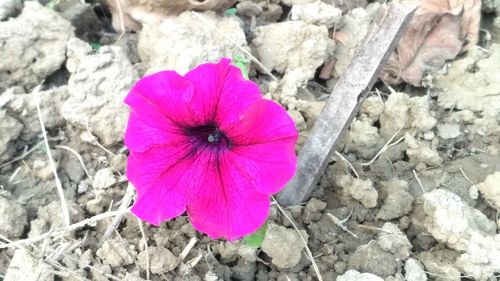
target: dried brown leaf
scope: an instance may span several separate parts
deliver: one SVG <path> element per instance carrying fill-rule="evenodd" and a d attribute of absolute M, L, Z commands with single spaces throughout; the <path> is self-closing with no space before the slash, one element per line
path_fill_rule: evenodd
<path fill-rule="evenodd" d="M 396 50 L 389 59 L 380 76 L 386 83 L 394 85 L 406 82 L 415 85 L 419 85 L 424 75 L 442 67 L 446 61 L 455 58 L 460 52 L 476 44 L 478 40 L 481 0 L 420 0 L 420 6 L 398 44 Z"/>
<path fill-rule="evenodd" d="M 174 16 L 188 10 L 201 11 L 205 11 L 212 10 L 218 12 L 223 11 L 234 4 L 237 0 L 106 0 L 111 10 L 113 27 L 119 32 L 123 32 L 123 29 L 137 31 L 141 29 L 143 23 L 157 23 L 170 16 Z"/>

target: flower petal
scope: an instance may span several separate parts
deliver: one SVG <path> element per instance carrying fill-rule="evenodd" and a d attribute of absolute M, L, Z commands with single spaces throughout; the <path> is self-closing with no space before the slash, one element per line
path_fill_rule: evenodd
<path fill-rule="evenodd" d="M 195 192 L 191 192 L 188 203 L 187 211 L 192 224 L 197 230 L 205 233 L 213 239 L 224 238 L 231 241 L 237 239 L 254 232 L 263 224 L 268 216 L 270 205 L 270 200 L 269 195 L 258 192 L 246 179 L 227 157 L 225 153 L 221 153 L 210 160 L 210 169 L 207 169 L 204 175 L 203 186 Z"/>
<path fill-rule="evenodd" d="M 130 150 L 142 152 L 154 145 L 166 144 L 173 141 L 177 141 L 179 136 L 183 135 L 182 128 L 197 123 L 190 111 L 189 105 L 193 94 L 193 87 L 189 80 L 187 80 L 173 71 L 163 71 L 143 78 L 136 84 L 125 99 L 125 103 L 129 105 L 131 110 L 129 121 L 125 135 L 125 143 Z"/>
<path fill-rule="evenodd" d="M 230 160 L 251 185 L 255 187 L 258 191 L 267 194 L 272 194 L 280 191 L 295 173 L 297 160 L 295 152 L 295 144 L 297 140 L 298 134 L 293 121 L 284 108 L 272 101 L 264 99 L 253 104 L 242 118 L 241 122 L 237 126 L 226 132 L 233 145 L 229 154 Z"/>
<path fill-rule="evenodd" d="M 137 191 L 137 199 L 131 211 L 140 218 L 149 222 L 154 225 L 158 225 L 162 222 L 180 215 L 185 211 L 188 193 L 197 189 L 199 184 L 197 181 L 199 169 L 193 168 L 198 165 L 199 159 L 191 146 L 185 141 L 176 145 L 149 148 L 146 152 L 131 152 L 128 159 L 127 176 L 130 181 L 135 187 Z"/>
<path fill-rule="evenodd" d="M 243 78 L 240 69 L 230 64 L 230 59 L 221 59 L 218 64 L 209 63 L 203 64 L 192 70 L 185 75 L 185 78 L 191 81 L 194 86 L 194 92 L 191 105 L 193 111 L 196 115 L 198 120 L 202 120 L 204 124 L 212 123 L 216 124 L 221 129 L 229 127 L 235 122 L 239 121 L 241 116 L 247 109 L 251 105 L 262 98 L 259 88 L 254 82 L 247 80 Z"/>

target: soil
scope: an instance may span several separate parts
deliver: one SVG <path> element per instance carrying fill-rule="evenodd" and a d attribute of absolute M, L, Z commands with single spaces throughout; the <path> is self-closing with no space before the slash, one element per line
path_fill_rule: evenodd
<path fill-rule="evenodd" d="M 37 108 L 39 104 L 52 155 L 68 206 L 71 224 L 128 205 L 126 166 L 127 152 L 122 139 L 128 112 L 122 101 L 128 90 L 142 75 L 161 69 L 174 69 L 182 73 L 200 63 L 252 52 L 262 64 L 251 64 L 250 79 L 258 83 L 266 98 L 271 98 L 285 106 L 295 121 L 300 134 L 297 150 L 301 147 L 338 78 L 344 70 L 381 4 L 357 0 L 355 6 L 344 5 L 344 1 L 308 1 L 304 0 L 238 1 L 236 15 L 222 15 L 211 12 L 196 14 L 189 11 L 167 19 L 159 25 L 145 24 L 141 32 L 120 34 L 113 31 L 109 9 L 104 3 L 88 0 L 32 1 L 7 0 L 0 8 L 0 280 L 128 280 L 318 280 L 313 265 L 306 252 L 303 237 L 324 280 L 495 280 L 500 273 L 500 64 L 500 21 L 495 12 L 500 12 L 500 1 L 483 1 L 484 35 L 478 48 L 461 55 L 438 72 L 427 75 L 425 87 L 398 86 L 392 89 L 379 82 L 368 96 L 337 149 L 340 155 L 332 158 L 310 200 L 301 205 L 284 208 L 286 217 L 275 204 L 271 208 L 268 230 L 261 248 L 253 248 L 241 241 L 212 240 L 194 230 L 185 215 L 155 227 L 140 221 L 127 212 L 112 233 L 106 233 L 114 217 L 89 222 L 66 232 L 56 232 L 65 225 L 56 183 L 41 132 Z M 55 234 L 27 243 L 7 244 L 11 241 L 37 237 L 55 229 Z M 349 38 L 341 43 L 331 38 L 335 29 Z M 319 71 L 333 61 L 337 62 L 326 77 Z M 287 215 L 300 230 L 296 231 Z"/>

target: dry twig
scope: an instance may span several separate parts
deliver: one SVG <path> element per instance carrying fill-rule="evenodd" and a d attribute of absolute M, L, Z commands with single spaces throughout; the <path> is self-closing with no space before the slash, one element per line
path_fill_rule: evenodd
<path fill-rule="evenodd" d="M 57 169 L 54 160 L 53 160 L 45 128 L 44 122 L 42 117 L 41 112 L 39 101 L 39 97 L 37 95 L 36 100 L 36 105 L 38 117 L 40 124 L 45 145 L 46 151 L 54 176 L 58 193 L 61 203 L 61 207 L 63 214 L 64 222 L 66 227 L 69 227 L 70 223 L 70 219 L 69 212 L 64 194 L 63 188 L 60 180 L 57 173 Z M 34 93 L 38 94 L 41 86 L 40 85 L 35 88 Z"/>
<path fill-rule="evenodd" d="M 273 197 L 272 198 L 273 200 L 276 205 L 280 211 L 290 223 L 296 231 L 301 239 L 305 247 L 306 252 L 309 260 L 310 260 L 314 270 L 316 274 L 319 281 L 323 281 L 323 279 L 319 270 L 319 268 L 316 263 L 311 251 L 308 246 L 307 242 L 295 223 L 292 218 L 289 217 L 284 210 L 280 205 L 277 200 Z"/>

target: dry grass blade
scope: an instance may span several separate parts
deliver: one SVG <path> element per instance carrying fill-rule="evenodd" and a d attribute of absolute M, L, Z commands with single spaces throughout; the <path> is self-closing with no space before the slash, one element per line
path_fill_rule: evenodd
<path fill-rule="evenodd" d="M 362 166 L 368 166 L 372 164 L 389 148 L 400 143 L 400 142 L 404 140 L 404 137 L 402 137 L 397 140 L 393 142 L 392 143 L 393 140 L 406 125 L 407 124 L 403 124 L 391 137 L 377 153 L 372 159 L 368 162 L 361 163 Z"/>
<path fill-rule="evenodd" d="M 120 223 L 125 213 L 116 216 L 106 230 L 101 239 L 100 244 L 104 243 L 111 235 L 118 226 Z M 130 183 L 129 183 L 125 194 L 123 198 L 120 206 L 118 210 L 123 210 L 127 209 L 131 202 L 133 197 L 134 192 L 134 188 L 132 184 Z"/>
<path fill-rule="evenodd" d="M 289 217 L 284 210 L 280 205 L 277 200 L 273 197 L 272 198 L 273 202 L 274 202 L 280 211 L 291 224 L 298 234 L 302 241 L 305 247 L 306 252 L 309 260 L 310 260 L 317 277 L 319 281 L 323 281 L 321 274 L 313 256 L 312 253 L 309 248 L 307 242 L 302 234 L 296 225 L 292 218 Z"/>
<path fill-rule="evenodd" d="M 142 237 L 143 242 L 145 247 L 146 257 L 146 276 L 147 280 L 150 280 L 150 258 L 148 245 L 147 240 L 142 222 L 139 218 L 136 217 L 138 224 Z"/>
<path fill-rule="evenodd" d="M 351 170 L 352 170 L 356 177 L 357 178 L 359 178 L 359 175 L 354 167 L 342 154 L 337 151 L 335 151 L 335 155 L 341 159 L 344 163 L 348 165 Z"/>
<path fill-rule="evenodd" d="M 37 95 L 36 100 L 36 105 L 38 117 L 40 124 L 44 141 L 47 154 L 52 171 L 54 175 L 55 180 L 58 193 L 61 203 L 61 207 L 63 214 L 64 222 L 66 227 L 69 227 L 70 223 L 70 219 L 69 212 L 62 185 L 57 173 L 57 169 L 54 161 L 52 156 L 46 132 L 45 127 L 40 108 L 39 98 Z M 34 93 L 38 94 L 41 86 L 40 85 L 35 88 Z"/>
<path fill-rule="evenodd" d="M 11 160 L 0 165 L 0 168 L 2 168 L 13 163 L 23 159 L 37 149 L 40 145 L 44 143 L 44 141 L 41 141 L 36 144 L 30 149 L 25 152 L 21 155 Z"/>
<path fill-rule="evenodd" d="M 68 151 L 72 153 L 76 156 L 80 163 L 85 173 L 88 178 L 91 178 L 89 173 L 87 169 L 86 168 L 85 164 L 82 157 L 78 152 L 71 148 L 67 146 L 61 145 L 57 145 L 56 148 L 60 148 Z"/>

